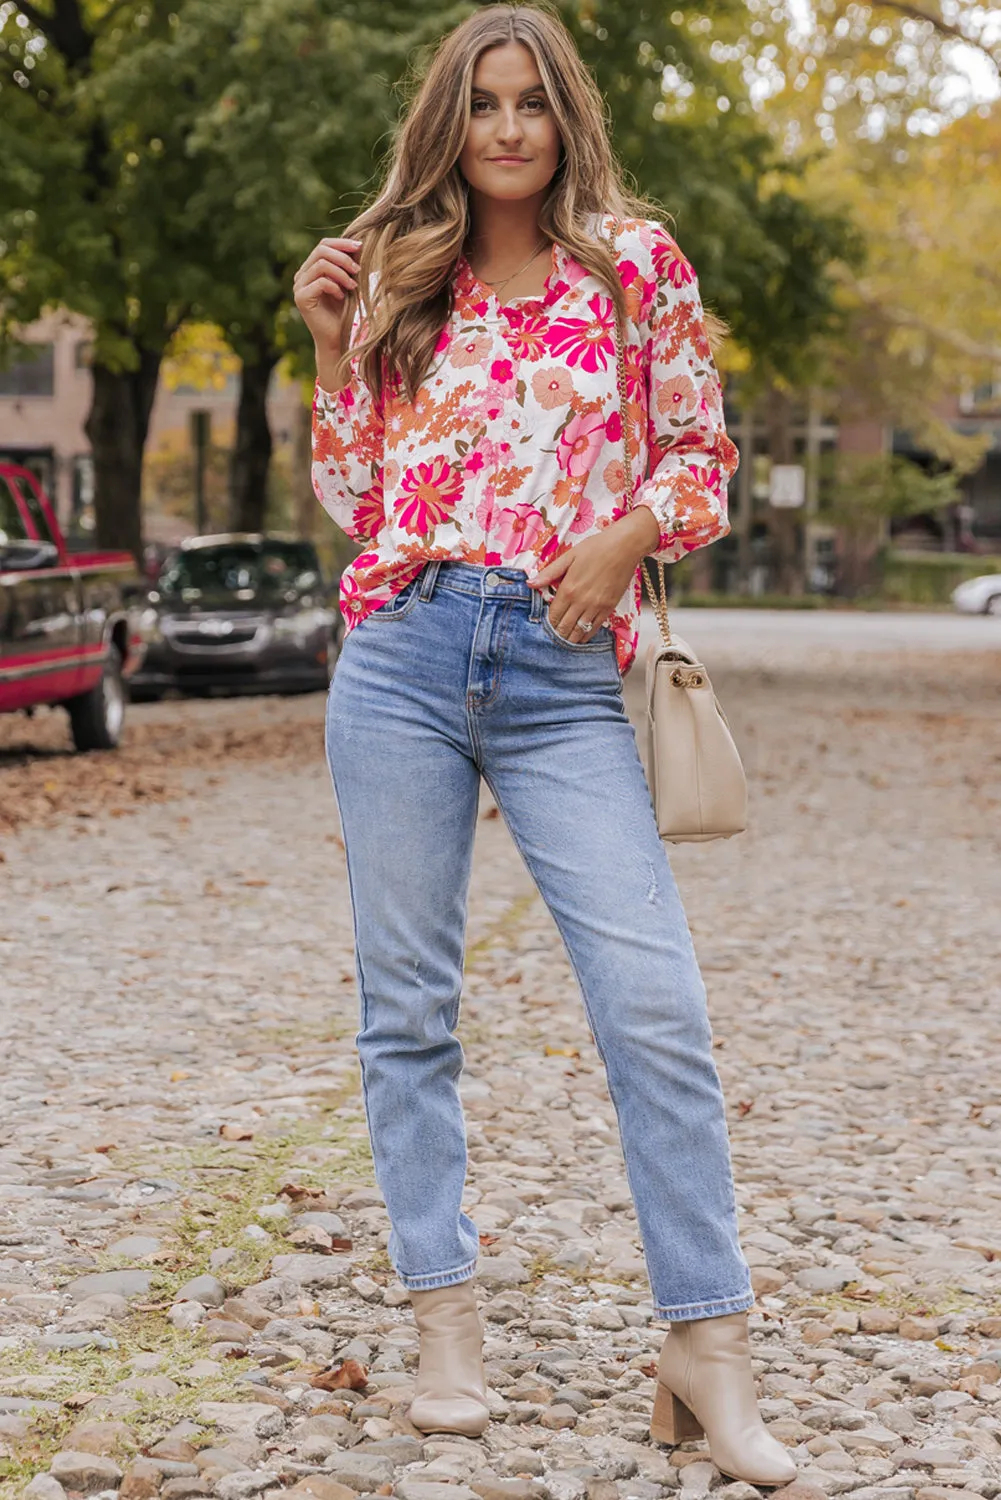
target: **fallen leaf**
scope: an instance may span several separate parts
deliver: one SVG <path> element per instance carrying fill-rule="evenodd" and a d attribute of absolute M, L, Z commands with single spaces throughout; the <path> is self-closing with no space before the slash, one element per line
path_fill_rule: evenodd
<path fill-rule="evenodd" d="M 754 1107 L 754 1100 L 738 1100 L 737 1104 L 738 1112 L 742 1118 L 750 1114 Z"/>
<path fill-rule="evenodd" d="M 487 1232 L 480 1232 L 479 1237 L 479 1243 L 484 1246 L 488 1246 L 496 1242 L 501 1236 Z"/>
<path fill-rule="evenodd" d="M 344 1237 L 338 1237 L 334 1236 L 331 1241 L 331 1247 L 334 1252 L 346 1252 L 353 1250 L 353 1243 L 352 1239 Z"/>
<path fill-rule="evenodd" d="M 102 1142 L 93 1146 L 93 1151 L 98 1154 L 107 1154 L 117 1149 L 117 1144 L 113 1142 Z"/>
<path fill-rule="evenodd" d="M 265 879 L 244 879 L 242 883 L 245 887 L 264 888 L 269 886 L 269 881 Z"/>
<path fill-rule="evenodd" d="M 310 1384 L 313 1388 L 329 1391 L 339 1389 L 364 1390 L 368 1383 L 367 1368 L 358 1361 L 349 1359 L 335 1368 L 323 1372 L 311 1378 Z"/>
<path fill-rule="evenodd" d="M 219 1133 L 222 1138 L 235 1141 L 252 1140 L 254 1136 L 254 1131 L 248 1127 L 234 1124 L 222 1124 Z"/>
<path fill-rule="evenodd" d="M 315 1198 L 324 1197 L 324 1189 L 312 1187 L 289 1181 L 278 1190 L 277 1197 L 285 1196 L 294 1201 L 306 1197 Z"/>
<path fill-rule="evenodd" d="M 83 1391 L 72 1394 L 64 1399 L 62 1404 L 67 1407 L 76 1410 L 83 1408 L 97 1397 L 99 1393 L 92 1391 Z"/>
<path fill-rule="evenodd" d="M 182 1070 L 178 1070 L 171 1073 L 169 1082 L 176 1082 L 186 1080 L 192 1076 L 189 1072 Z"/>
<path fill-rule="evenodd" d="M 558 1047 L 547 1044 L 544 1049 L 544 1055 L 549 1056 L 562 1056 L 570 1058 L 580 1058 L 580 1053 L 579 1049 L 570 1047 Z"/>

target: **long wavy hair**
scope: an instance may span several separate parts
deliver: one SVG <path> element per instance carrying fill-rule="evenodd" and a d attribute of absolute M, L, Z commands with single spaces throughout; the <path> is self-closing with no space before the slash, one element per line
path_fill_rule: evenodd
<path fill-rule="evenodd" d="M 339 379 L 346 378 L 346 360 L 357 359 L 359 372 L 378 398 L 396 376 L 411 402 L 429 369 L 442 328 L 452 313 L 452 274 L 471 228 L 467 183 L 458 165 L 471 113 L 471 87 L 476 62 L 485 50 L 511 42 L 523 43 L 532 53 L 561 137 L 561 157 L 539 216 L 539 228 L 549 241 L 557 241 L 609 288 L 620 324 L 626 318 L 626 300 L 611 251 L 587 229 L 588 216 L 610 212 L 620 217 L 662 218 L 660 207 L 627 189 L 609 141 L 604 100 L 571 35 L 556 14 L 535 4 L 494 4 L 477 11 L 442 38 L 404 114 L 390 152 L 384 183 L 373 202 L 354 218 L 343 235 L 361 240 L 359 286 L 344 313 L 351 320 L 360 304 L 359 338 L 345 354 Z"/>

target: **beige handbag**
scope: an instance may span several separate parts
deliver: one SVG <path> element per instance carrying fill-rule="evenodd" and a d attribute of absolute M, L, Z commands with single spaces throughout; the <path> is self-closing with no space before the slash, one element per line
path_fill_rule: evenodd
<path fill-rule="evenodd" d="M 659 591 L 655 590 L 645 565 L 642 571 L 657 617 L 662 639 L 646 649 L 646 723 L 639 736 L 641 757 L 649 784 L 660 838 L 669 842 L 700 842 L 729 837 L 745 830 L 747 822 L 747 788 L 742 762 L 707 672 L 692 649 L 670 630 L 663 562 L 655 559 L 659 575 Z M 616 351 L 627 496 L 633 492 L 632 467 L 626 428 L 628 406 L 622 333 L 616 318 Z"/>

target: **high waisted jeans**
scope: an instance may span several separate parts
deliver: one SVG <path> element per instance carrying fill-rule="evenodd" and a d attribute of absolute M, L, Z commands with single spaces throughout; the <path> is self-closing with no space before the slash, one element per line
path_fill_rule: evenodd
<path fill-rule="evenodd" d="M 702 982 L 678 892 L 657 829 L 609 631 L 602 626 L 587 644 L 570 645 L 555 634 L 542 594 L 528 588 L 524 569 L 432 561 L 400 594 L 349 632 L 332 681 L 327 717 L 327 751 L 346 847 L 362 1017 L 357 1041 L 375 1174 L 390 1216 L 389 1257 L 403 1285 L 418 1291 L 460 1282 L 475 1274 L 479 1233 L 461 1205 L 466 1173 L 466 1137 L 458 1086 L 464 1056 L 457 1037 L 468 886 L 482 775 L 563 938 L 606 1071 L 658 1317 L 677 1321 L 747 1310 L 754 1301 L 739 1244 L 727 1129 Z"/>

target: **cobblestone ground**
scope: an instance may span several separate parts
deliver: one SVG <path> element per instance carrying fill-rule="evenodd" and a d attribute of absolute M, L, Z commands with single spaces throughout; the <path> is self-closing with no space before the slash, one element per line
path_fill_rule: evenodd
<path fill-rule="evenodd" d="M 480 812 L 462 1025 L 470 1157 L 468 1206 L 481 1232 L 480 1286 L 493 1421 L 482 1440 L 421 1436 L 405 1420 L 417 1349 L 410 1308 L 386 1261 L 387 1216 L 373 1184 L 352 1041 L 357 1023 L 344 853 L 321 751 L 322 697 L 135 708 L 128 747 L 117 758 L 70 760 L 56 716 L 5 731 L 0 787 L 6 818 L 0 881 L 0 1490 L 6 1495 L 241 1500 L 291 1489 L 323 1500 L 394 1494 L 405 1500 L 647 1500 L 709 1492 L 749 1500 L 758 1492 L 718 1475 L 698 1442 L 672 1451 L 649 1442 L 648 1422 L 659 1343 L 605 1083 L 555 929 L 486 794 Z M 926 1500 L 1001 1495 L 1001 969 L 997 950 L 1001 910 L 1001 655 L 838 642 L 813 620 L 805 645 L 746 616 L 737 631 L 713 630 L 710 662 L 749 765 L 754 824 L 742 839 L 673 853 L 708 984 L 718 1063 L 726 1090 L 743 1236 L 760 1300 L 751 1320 L 764 1417 L 801 1466 L 790 1500 L 851 1492 L 855 1500 Z M 17 747 L 34 737 L 47 753 L 27 758 Z"/>

